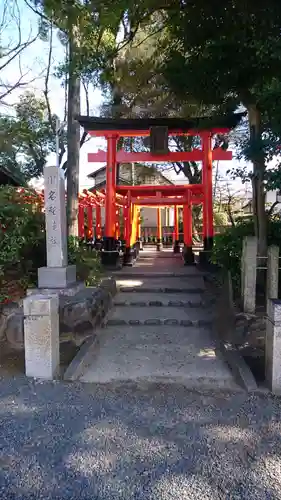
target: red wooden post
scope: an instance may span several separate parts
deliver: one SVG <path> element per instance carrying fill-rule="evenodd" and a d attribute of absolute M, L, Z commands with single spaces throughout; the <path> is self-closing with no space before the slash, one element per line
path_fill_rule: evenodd
<path fill-rule="evenodd" d="M 84 211 L 84 207 L 80 201 L 78 211 L 78 234 L 79 238 L 84 239 L 85 237 L 85 225 L 84 227 L 85 222 Z"/>
<path fill-rule="evenodd" d="M 115 232 L 115 238 L 118 239 L 119 239 L 120 235 L 120 210 L 118 209 L 116 209 L 116 215 Z"/>
<path fill-rule="evenodd" d="M 173 243 L 173 249 L 174 253 L 179 253 L 180 251 L 179 234 L 178 215 L 178 206 L 176 205 L 174 205 L 174 224 Z"/>
<path fill-rule="evenodd" d="M 134 256 L 133 249 L 131 248 L 131 244 L 132 222 L 132 210 L 131 195 L 129 191 L 128 190 L 127 196 L 126 205 L 124 208 L 125 218 L 124 222 L 125 230 L 125 246 L 124 261 L 124 265 L 129 265 L 133 262 L 134 258 Z"/>
<path fill-rule="evenodd" d="M 126 213 L 126 219 L 125 223 L 126 233 L 126 247 L 128 248 L 130 247 L 131 229 L 131 221 L 132 215 L 131 210 L 132 212 L 131 201 L 131 196 L 129 192 L 127 196 Z"/>
<path fill-rule="evenodd" d="M 201 135 L 202 139 L 203 158 L 202 175 L 202 180 L 204 196 L 203 207 L 203 230 L 204 250 L 211 250 L 213 245 L 213 238 L 214 234 L 213 223 L 213 210 L 212 187 L 212 154 L 211 133 L 205 133 Z"/>
<path fill-rule="evenodd" d="M 116 227 L 115 228 L 116 220 L 116 160 L 117 134 L 107 136 L 107 156 L 106 179 L 105 211 L 105 233 L 103 239 L 103 248 L 101 254 L 101 258 L 102 264 L 106 266 L 115 267 L 119 261 L 119 251 L 117 247 L 116 234 L 115 235 Z"/>
<path fill-rule="evenodd" d="M 191 194 L 190 190 L 187 190 L 186 195 L 186 201 L 188 202 L 183 205 L 183 221 L 184 243 L 184 252 L 183 250 L 184 261 L 186 265 L 194 263 L 194 257 L 192 249 L 193 240 L 192 237 L 192 213 L 191 198 Z"/>
<path fill-rule="evenodd" d="M 92 240 L 93 238 L 93 207 L 90 203 L 90 205 L 88 205 L 87 210 L 88 228 L 88 234 L 87 236 L 89 240 Z"/>
<path fill-rule="evenodd" d="M 115 215 L 116 207 L 116 185 L 114 181 L 114 175 L 116 175 L 116 155 L 117 137 L 113 136 L 107 138 L 107 156 L 106 179 L 106 187 L 105 210 L 105 238 L 115 239 L 115 221 L 116 213 Z"/>
<path fill-rule="evenodd" d="M 160 251 L 162 246 L 162 222 L 161 218 L 162 212 L 160 207 L 158 207 L 157 210 L 157 247 L 157 251 Z"/>
<path fill-rule="evenodd" d="M 97 204 L 96 207 L 96 239 L 98 239 L 98 240 L 102 238 L 102 234 L 101 219 L 101 206 Z"/>
<path fill-rule="evenodd" d="M 127 233 L 128 229 L 127 225 L 128 209 L 127 205 L 125 205 L 123 211 L 123 234 L 125 243 L 127 246 Z"/>

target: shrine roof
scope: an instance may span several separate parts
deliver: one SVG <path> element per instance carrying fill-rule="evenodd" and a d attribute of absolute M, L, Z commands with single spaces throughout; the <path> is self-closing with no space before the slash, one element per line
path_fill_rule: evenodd
<path fill-rule="evenodd" d="M 241 113 L 232 113 L 224 115 L 213 116 L 209 117 L 186 118 L 110 118 L 83 116 L 77 117 L 77 120 L 84 129 L 89 132 L 109 132 L 122 131 L 125 136 L 125 132 L 134 132 L 149 131 L 151 127 L 155 127 L 160 126 L 167 127 L 170 134 L 174 131 L 180 131 L 186 133 L 190 131 L 216 131 L 220 129 L 232 129 L 236 127 L 241 120 L 246 115 L 245 111 Z"/>

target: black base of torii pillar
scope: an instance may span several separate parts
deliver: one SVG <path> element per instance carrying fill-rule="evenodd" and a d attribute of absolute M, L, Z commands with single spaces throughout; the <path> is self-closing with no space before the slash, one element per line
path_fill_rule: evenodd
<path fill-rule="evenodd" d="M 205 237 L 203 241 L 204 246 L 204 250 L 200 252 L 199 257 L 199 263 L 202 265 L 206 265 L 211 262 L 210 261 L 212 253 L 213 245 L 213 237 Z"/>
<path fill-rule="evenodd" d="M 119 268 L 122 264 L 121 265 L 120 253 L 118 248 L 117 241 L 114 237 L 105 237 L 107 236 L 103 237 L 102 246 L 100 253 L 101 257 L 101 262 L 104 267 L 111 268 Z"/>
<path fill-rule="evenodd" d="M 182 253 L 183 258 L 184 262 L 184 265 L 193 265 L 195 262 L 194 256 L 193 249 L 192 247 L 187 247 L 189 246 L 184 245 Z"/>

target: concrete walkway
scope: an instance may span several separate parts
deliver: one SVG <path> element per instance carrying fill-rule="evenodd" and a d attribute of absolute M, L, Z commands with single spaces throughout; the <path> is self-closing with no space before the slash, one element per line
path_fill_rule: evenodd
<path fill-rule="evenodd" d="M 151 251 L 142 253 L 134 267 L 125 268 L 115 273 L 119 290 L 114 305 L 108 317 L 106 326 L 100 333 L 100 344 L 91 363 L 79 379 L 84 382 L 105 383 L 116 381 L 181 383 L 190 388 L 208 387 L 230 389 L 238 388 L 233 377 L 219 350 L 218 343 L 212 330 L 212 307 L 205 302 L 204 295 L 205 288 L 203 276 L 196 267 L 184 267 L 181 256 L 166 252 L 157 253 Z"/>

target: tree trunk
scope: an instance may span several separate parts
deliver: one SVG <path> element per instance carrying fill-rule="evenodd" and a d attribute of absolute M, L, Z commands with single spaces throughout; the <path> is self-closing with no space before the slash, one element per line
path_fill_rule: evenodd
<path fill-rule="evenodd" d="M 68 87 L 68 101 L 67 106 L 68 110 L 67 117 L 67 209 L 68 235 L 78 237 L 78 207 L 79 185 L 79 167 L 80 145 L 80 126 L 78 122 L 75 118 L 80 114 L 80 78 L 76 73 L 74 60 L 75 56 L 75 45 L 73 37 L 70 35 L 69 46 L 69 64 Z"/>
<path fill-rule="evenodd" d="M 263 151 L 261 145 L 261 116 L 259 110 L 255 104 L 247 105 L 249 119 L 250 135 L 250 140 L 253 153 L 252 155 L 253 169 L 253 178 L 252 182 L 253 194 L 253 208 L 255 232 L 258 239 L 258 256 L 266 256 L 267 250 L 267 217 L 265 207 L 264 175 L 265 171 L 265 163 Z"/>

